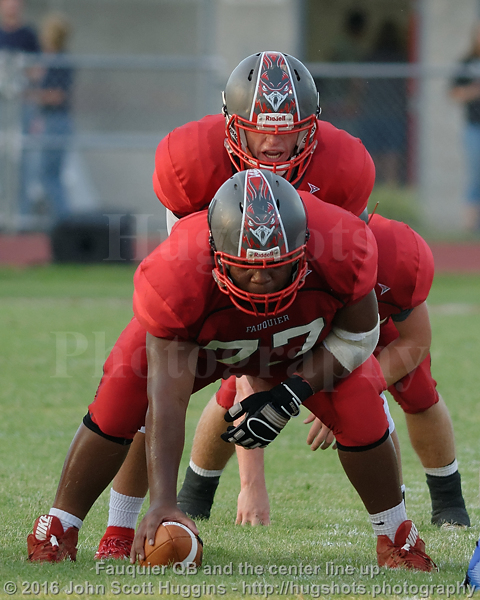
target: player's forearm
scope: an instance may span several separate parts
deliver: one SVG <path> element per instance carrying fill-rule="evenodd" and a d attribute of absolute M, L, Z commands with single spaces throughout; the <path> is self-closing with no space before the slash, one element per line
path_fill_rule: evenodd
<path fill-rule="evenodd" d="M 242 488 L 249 486 L 265 486 L 264 457 L 264 450 L 260 448 L 249 450 L 237 446 L 236 451 L 239 468 L 240 482 Z"/>
<path fill-rule="evenodd" d="M 384 348 L 377 357 L 387 384 L 389 386 L 395 383 L 412 371 L 425 359 L 429 351 L 429 346 L 422 346 L 414 345 L 408 340 L 404 340 L 398 338 Z"/>
<path fill-rule="evenodd" d="M 395 322 L 395 327 L 400 335 L 384 348 L 377 357 L 388 386 L 394 384 L 418 366 L 427 356 L 430 350 L 432 335 L 427 304 L 425 301 L 413 309 L 413 310 L 404 321 Z"/>
<path fill-rule="evenodd" d="M 184 446 L 185 430 L 185 409 L 180 403 L 169 400 L 168 410 L 158 406 L 158 402 L 151 400 L 146 422 L 146 452 L 150 498 L 151 503 L 158 503 L 166 505 L 176 505 L 176 494 L 179 466 Z"/>
<path fill-rule="evenodd" d="M 309 383 L 314 393 L 323 390 L 332 389 L 336 382 L 343 377 L 347 376 L 349 372 L 324 346 L 319 346 L 307 357 L 304 360 L 296 372 Z"/>
<path fill-rule="evenodd" d="M 171 341 L 147 334 L 146 341 L 148 364 L 148 376 L 147 391 L 149 403 L 146 419 L 146 452 L 151 504 L 154 502 L 176 506 L 176 490 L 179 466 L 184 444 L 186 412 L 194 382 L 196 361 L 192 360 L 198 354 L 198 348 L 195 344 Z"/>
<path fill-rule="evenodd" d="M 270 511 L 267 488 L 266 487 L 264 465 L 264 450 L 260 448 L 252 449 L 248 450 L 237 445 L 237 455 L 239 467 L 241 485 L 241 489 L 238 498 L 236 523 L 243 525 L 249 524 L 254 525 L 268 525 L 270 522 Z"/>

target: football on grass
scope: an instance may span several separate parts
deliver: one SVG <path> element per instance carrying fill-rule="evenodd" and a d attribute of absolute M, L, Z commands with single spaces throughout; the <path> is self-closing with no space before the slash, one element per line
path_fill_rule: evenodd
<path fill-rule="evenodd" d="M 147 539 L 145 542 L 145 559 L 141 561 L 141 565 L 172 565 L 176 562 L 186 566 L 190 562 L 200 567 L 202 561 L 203 547 L 202 541 L 189 528 L 182 524 L 175 522 L 163 522 L 157 530 L 153 547 L 149 543 Z"/>

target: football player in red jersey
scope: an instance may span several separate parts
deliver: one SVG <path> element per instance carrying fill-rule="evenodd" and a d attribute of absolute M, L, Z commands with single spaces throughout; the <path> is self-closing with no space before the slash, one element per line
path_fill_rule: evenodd
<path fill-rule="evenodd" d="M 372 354 L 378 340 L 379 320 L 374 288 L 377 270 L 377 251 L 373 234 L 362 221 L 343 209 L 320 202 L 307 193 L 300 195 L 284 178 L 267 171 L 252 169 L 235 174 L 217 192 L 208 210 L 180 220 L 168 239 L 140 264 L 135 275 L 134 318 L 109 356 L 97 395 L 71 444 L 51 512 L 38 518 L 28 539 L 29 560 L 53 562 L 76 555 L 76 534 L 87 512 L 117 471 L 138 428 L 145 424 L 150 506 L 136 533 L 130 561 L 144 557 L 144 541 L 153 539 L 161 521 L 179 521 L 198 534 L 195 523 L 177 507 L 176 487 L 185 431 L 185 414 L 192 393 L 221 378 L 242 374 L 264 380 L 271 389 L 249 396 L 228 411 L 228 421 L 237 420 L 222 436 L 224 440 L 252 450 L 271 444 L 303 404 L 335 433 L 341 464 L 368 511 L 377 539 L 378 565 L 431 571 L 436 568 L 406 511 L 401 492 L 396 457 L 380 395 L 386 384 L 378 362 Z M 148 377 L 141 379 L 137 370 L 147 367 Z M 137 356 L 141 337 L 147 349 Z"/>
<path fill-rule="evenodd" d="M 377 242 L 379 259 L 377 281 L 375 288 L 381 324 L 379 342 L 374 354 L 379 360 L 389 391 L 404 411 L 412 444 L 420 458 L 427 474 L 427 483 L 432 492 L 432 522 L 437 523 L 471 525 L 461 492 L 461 485 L 455 457 L 454 437 L 450 417 L 444 401 L 436 391 L 436 383 L 431 374 L 431 358 L 429 352 L 431 340 L 431 329 L 426 302 L 434 276 L 433 256 L 426 242 L 406 224 L 375 215 L 368 221 Z M 238 451 L 241 487 L 238 502 L 237 523 L 269 523 L 269 507 L 263 468 L 263 456 Z M 334 439 L 316 418 L 306 439 L 313 449 L 329 447 Z M 445 472 L 443 477 L 439 477 L 437 465 L 448 465 L 440 470 Z M 437 433 L 449 432 L 447 439 Z M 436 498 L 444 501 L 435 503 Z"/>
<path fill-rule="evenodd" d="M 225 86 L 222 114 L 208 116 L 175 129 L 161 141 L 156 152 L 152 186 L 158 198 L 167 210 L 167 222 L 169 230 L 177 219 L 206 208 L 218 188 L 237 171 L 249 168 L 264 168 L 281 174 L 299 190 L 305 190 L 326 202 L 340 206 L 359 216 L 366 207 L 375 181 L 375 171 L 372 159 L 360 140 L 318 118 L 321 112 L 318 92 L 311 74 L 298 59 L 280 52 L 258 52 L 244 59 L 232 72 Z M 121 557 L 128 553 L 147 486 L 144 470 L 137 467 L 143 455 L 143 440 L 140 434 L 131 447 L 129 456 L 111 490 L 108 527 L 98 547 L 97 558 Z M 210 469 L 200 483 L 201 489 L 213 494 L 218 478 L 215 469 Z M 217 437 L 218 430 L 205 428 L 205 433 L 196 438 L 208 453 L 208 442 Z M 229 395 L 235 391 L 235 378 L 222 383 L 218 396 Z M 206 422 L 216 410 L 215 396 L 202 417 Z M 190 469 L 187 473 L 187 484 L 192 475 Z M 220 414 L 220 423 L 223 429 L 223 418 Z M 204 445 L 203 436 L 208 436 Z"/>
<path fill-rule="evenodd" d="M 372 159 L 360 140 L 320 119 L 319 95 L 312 76 L 303 64 L 294 57 L 278 52 L 262 52 L 245 58 L 233 71 L 226 84 L 223 99 L 223 114 L 208 116 L 175 129 L 160 142 L 156 152 L 153 188 L 161 203 L 178 218 L 206 208 L 218 188 L 236 171 L 248 168 L 261 168 L 280 173 L 299 190 L 305 190 L 322 200 L 342 207 L 358 215 L 365 209 L 375 181 L 375 169 Z"/>
<path fill-rule="evenodd" d="M 236 170 L 261 166 L 283 175 L 300 190 L 305 190 L 328 203 L 337 204 L 359 216 L 365 208 L 374 183 L 374 164 L 361 141 L 317 118 L 320 112 L 318 93 L 311 75 L 302 63 L 293 57 L 277 52 L 263 52 L 246 57 L 232 73 L 225 87 L 223 114 L 206 117 L 177 128 L 162 140 L 157 149 L 153 185 L 158 198 L 166 207 L 169 222 L 206 207 L 215 190 Z M 187 471 L 184 485 L 179 495 L 180 506 L 195 516 L 208 518 L 221 472 L 229 457 L 229 448 L 220 453 L 215 443 L 223 429 L 223 410 L 220 405 L 229 406 L 235 391 L 235 379 L 224 382 L 204 411 L 196 434 L 191 464 Z M 434 432 L 436 444 L 429 451 L 424 443 L 414 447 L 428 471 L 427 477 L 432 501 L 432 520 L 439 525 L 445 521 L 468 525 L 468 516 L 459 517 L 464 505 L 456 460 L 451 422 L 446 406 L 440 403 L 436 410 L 442 413 L 441 419 L 423 423 Z M 98 549 L 97 558 L 128 555 L 136 522 L 147 488 L 146 475 L 138 466 L 143 454 L 143 440 L 140 434 L 130 449 L 129 457 L 115 481 L 111 493 L 108 527 Z M 408 427 L 414 427 L 412 418 Z"/>

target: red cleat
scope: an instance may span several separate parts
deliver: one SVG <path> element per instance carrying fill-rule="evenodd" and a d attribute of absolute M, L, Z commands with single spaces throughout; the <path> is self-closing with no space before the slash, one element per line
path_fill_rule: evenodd
<path fill-rule="evenodd" d="M 395 535 L 394 543 L 385 535 L 378 536 L 377 543 L 377 560 L 380 567 L 384 566 L 388 568 L 403 568 L 428 572 L 434 570 L 438 570 L 437 566 L 425 552 L 425 542 L 420 538 L 416 528 L 412 521 L 407 520 L 400 525 Z"/>
<path fill-rule="evenodd" d="M 34 522 L 33 533 L 29 535 L 27 539 L 28 553 L 28 560 L 40 562 L 59 562 L 68 557 L 72 561 L 76 561 L 78 534 L 78 529 L 75 527 L 70 527 L 65 532 L 60 521 L 56 516 L 48 515 L 42 515 Z"/>
<path fill-rule="evenodd" d="M 135 533 L 134 529 L 119 527 L 109 526 L 101 540 L 97 551 L 94 557 L 96 559 L 120 559 L 129 558 Z"/>

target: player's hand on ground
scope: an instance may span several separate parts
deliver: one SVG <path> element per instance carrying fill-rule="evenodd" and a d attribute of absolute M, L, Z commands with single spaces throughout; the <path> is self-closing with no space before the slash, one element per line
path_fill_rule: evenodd
<path fill-rule="evenodd" d="M 253 485 L 251 486 L 243 486 L 239 494 L 237 504 L 237 511 L 236 524 L 247 525 L 249 524 L 253 526 L 260 525 L 270 525 L 270 510 L 268 494 L 265 486 Z"/>
<path fill-rule="evenodd" d="M 197 536 L 199 533 L 194 521 L 186 516 L 176 505 L 168 506 L 160 504 L 155 506 L 151 504 L 149 509 L 140 523 L 136 532 L 130 556 L 130 563 L 135 563 L 136 559 L 143 560 L 145 556 L 144 548 L 146 539 L 153 545 L 157 530 L 161 523 L 171 521 L 184 524 Z"/>
<path fill-rule="evenodd" d="M 336 449 L 335 437 L 332 431 L 327 427 L 311 412 L 310 415 L 304 420 L 304 424 L 313 423 L 307 436 L 307 443 L 311 448 L 314 451 L 319 448 L 325 450 L 333 444 L 332 449 Z"/>

